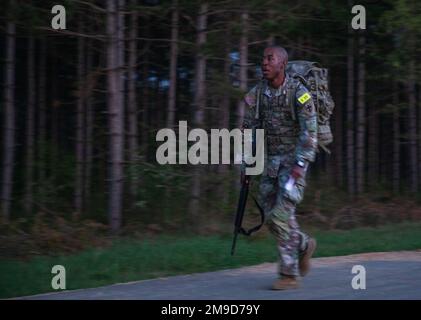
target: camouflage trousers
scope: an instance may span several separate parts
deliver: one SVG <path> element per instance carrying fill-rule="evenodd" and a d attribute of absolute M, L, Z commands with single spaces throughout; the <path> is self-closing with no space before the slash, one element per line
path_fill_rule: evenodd
<path fill-rule="evenodd" d="M 307 247 L 308 237 L 305 233 L 301 232 L 295 216 L 296 206 L 302 201 L 304 192 L 305 182 L 305 177 L 298 179 L 290 192 L 284 189 L 289 176 L 290 170 L 290 166 L 280 164 L 279 158 L 272 158 L 272 162 L 269 166 L 267 174 L 262 175 L 259 186 L 259 202 L 265 213 L 265 221 L 271 233 L 276 237 L 279 255 L 279 275 L 285 275 L 298 276 L 299 272 L 298 268 L 299 256 Z"/>

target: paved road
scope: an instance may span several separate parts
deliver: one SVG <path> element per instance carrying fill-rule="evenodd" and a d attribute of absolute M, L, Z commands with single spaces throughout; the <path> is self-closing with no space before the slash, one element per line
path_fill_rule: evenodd
<path fill-rule="evenodd" d="M 272 263 L 267 263 L 255 266 L 221 271 L 163 278 L 113 285 L 104 287 L 38 295 L 22 298 L 26 299 L 122 299 L 187 300 L 218 299 L 222 300 L 245 299 L 336 299 L 421 299 L 421 251 L 378 253 L 363 254 L 340 257 L 323 258 L 313 259 L 313 268 L 309 275 L 303 279 L 299 289 L 287 291 L 275 291 L 269 290 L 276 273 L 276 265 Z M 351 285 L 352 279 L 355 275 L 350 272 L 355 264 L 365 266 L 366 274 L 366 290 L 354 290 Z"/>

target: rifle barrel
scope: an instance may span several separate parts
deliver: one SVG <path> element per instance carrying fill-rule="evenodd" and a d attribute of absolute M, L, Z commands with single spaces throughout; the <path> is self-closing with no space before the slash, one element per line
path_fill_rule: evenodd
<path fill-rule="evenodd" d="M 240 231 L 241 227 L 247 200 L 249 189 L 249 177 L 246 177 L 242 185 L 239 199 L 237 209 L 235 221 L 234 235 L 232 247 L 231 251 L 231 255 L 234 255 L 235 247 L 238 234 Z"/>

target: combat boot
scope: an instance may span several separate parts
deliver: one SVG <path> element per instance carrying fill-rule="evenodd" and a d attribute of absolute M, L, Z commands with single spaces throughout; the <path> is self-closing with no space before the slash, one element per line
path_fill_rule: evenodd
<path fill-rule="evenodd" d="M 299 283 L 296 277 L 294 276 L 287 276 L 283 275 L 282 278 L 279 279 L 273 283 L 272 290 L 282 290 L 295 289 L 299 287 Z"/>
<path fill-rule="evenodd" d="M 313 254 L 316 248 L 317 244 L 316 240 L 314 238 L 310 238 L 308 241 L 307 247 L 305 251 L 299 255 L 299 266 L 300 276 L 304 276 L 309 272 L 311 265 L 310 261 Z"/>

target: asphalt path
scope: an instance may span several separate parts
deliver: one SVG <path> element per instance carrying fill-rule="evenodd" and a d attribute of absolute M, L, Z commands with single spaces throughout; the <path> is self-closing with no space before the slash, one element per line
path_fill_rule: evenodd
<path fill-rule="evenodd" d="M 286 291 L 271 291 L 271 284 L 276 278 L 277 265 L 273 263 L 268 263 L 242 268 L 146 280 L 95 288 L 50 293 L 33 296 L 22 297 L 19 299 L 57 299 L 61 300 L 86 299 L 101 299 L 178 300 L 241 300 L 330 299 L 421 299 L 421 251 L 406 251 L 402 252 L 372 253 L 335 257 L 313 259 L 311 272 L 305 277 L 301 279 L 300 288 Z M 365 290 L 363 279 L 365 271 Z"/>

